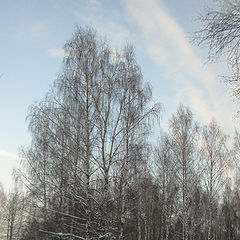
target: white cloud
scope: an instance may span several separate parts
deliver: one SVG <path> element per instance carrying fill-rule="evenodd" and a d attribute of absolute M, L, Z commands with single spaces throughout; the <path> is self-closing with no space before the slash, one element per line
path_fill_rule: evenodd
<path fill-rule="evenodd" d="M 9 158 L 16 160 L 19 160 L 20 159 L 18 155 L 8 152 L 2 149 L 0 149 L 0 157 L 4 157 Z"/>
<path fill-rule="evenodd" d="M 56 57 L 60 57 L 64 56 L 65 53 L 63 48 L 53 48 L 51 49 L 50 49 L 47 51 L 50 56 Z"/>
<path fill-rule="evenodd" d="M 191 45 L 184 31 L 172 17 L 168 15 L 168 14 L 161 4 L 156 0 L 121 0 L 130 18 L 140 29 L 144 38 L 146 45 L 149 54 L 156 63 L 162 66 L 173 83 L 176 92 L 178 100 L 191 107 L 194 112 L 198 114 L 202 121 L 206 123 L 214 116 L 220 121 L 220 124 L 228 127 L 232 124 L 233 109 L 233 105 L 227 96 L 223 94 L 222 87 L 215 74 L 209 67 L 204 66 L 200 57 L 195 54 Z"/>

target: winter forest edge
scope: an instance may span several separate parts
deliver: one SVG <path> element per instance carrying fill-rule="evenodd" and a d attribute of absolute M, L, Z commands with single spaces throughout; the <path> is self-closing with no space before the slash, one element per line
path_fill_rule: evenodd
<path fill-rule="evenodd" d="M 64 46 L 65 55 L 62 69 L 44 99 L 31 105 L 27 119 L 32 140 L 30 145 L 22 148 L 20 153 L 22 161 L 21 168 L 14 170 L 15 188 L 7 195 L 0 184 L 0 239 L 14 240 L 45 239 L 60 239 L 105 240 L 121 239 L 132 240 L 169 240 L 173 239 L 194 240 L 202 239 L 231 240 L 240 239 L 240 167 L 239 163 L 240 149 L 240 135 L 238 131 L 230 138 L 222 129 L 214 118 L 208 125 L 202 125 L 196 121 L 190 109 L 186 106 L 179 104 L 177 111 L 170 117 L 167 130 L 153 141 L 153 132 L 161 127 L 162 103 L 153 103 L 150 85 L 145 81 L 135 57 L 134 46 L 125 45 L 120 52 L 113 50 L 105 39 L 100 37 L 94 29 L 77 27 L 72 37 Z M 201 31 L 196 33 L 196 38 L 200 46 L 207 44 L 211 49 L 212 58 L 222 54 L 221 50 L 229 47 L 232 51 L 229 60 L 234 72 L 229 81 L 233 82 L 233 93 L 238 99 L 238 48 L 236 44 L 227 44 L 236 41 L 230 29 L 222 29 L 222 35 L 211 34 L 214 30 L 219 33 L 218 25 L 214 24 L 214 19 L 224 19 L 222 13 L 230 15 L 231 5 L 223 5 L 219 12 L 210 11 L 200 19 L 206 24 Z M 224 42 L 221 49 L 221 41 L 228 36 L 228 41 Z M 238 20 L 240 23 L 240 15 L 237 11 Z M 233 0 L 228 4 L 237 2 Z"/>

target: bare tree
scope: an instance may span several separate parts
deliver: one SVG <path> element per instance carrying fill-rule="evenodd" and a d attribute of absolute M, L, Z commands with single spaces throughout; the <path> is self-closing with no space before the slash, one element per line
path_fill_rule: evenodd
<path fill-rule="evenodd" d="M 126 47 L 123 52 L 124 60 L 126 60 L 122 63 L 123 71 L 123 76 L 121 82 L 122 90 L 122 96 L 120 100 L 123 104 L 123 113 L 121 119 L 121 125 L 123 130 L 122 134 L 123 144 L 124 144 L 122 149 L 125 153 L 122 157 L 121 164 L 122 168 L 121 173 L 121 181 L 122 185 L 121 196 L 121 206 L 120 229 L 120 234 L 119 239 L 123 239 L 123 228 L 125 220 L 126 192 L 126 185 L 128 181 L 130 169 L 132 165 L 132 161 L 131 157 L 135 146 L 140 142 L 142 138 L 145 138 L 148 133 L 149 126 L 147 121 L 151 116 L 159 114 L 160 106 L 157 104 L 150 108 L 148 106 L 151 99 L 151 90 L 148 84 L 144 84 L 141 73 L 140 68 L 137 64 L 135 59 L 134 52 L 132 47 Z"/>
<path fill-rule="evenodd" d="M 214 234 L 213 231 L 213 223 L 216 218 L 216 201 L 218 196 L 222 189 L 224 178 L 224 174 L 226 171 L 229 160 L 228 151 L 226 145 L 227 137 L 220 129 L 215 120 L 212 120 L 209 125 L 203 128 L 202 137 L 202 141 L 201 156 L 203 161 L 204 167 L 204 172 L 203 170 L 204 177 L 203 181 L 209 198 L 208 203 L 206 207 L 207 215 L 207 222 L 206 226 L 208 239 L 212 239 Z"/>
<path fill-rule="evenodd" d="M 174 165 L 173 156 L 171 150 L 171 145 L 170 147 L 168 136 L 163 136 L 159 141 L 155 151 L 155 161 L 158 179 L 160 193 L 161 199 L 162 212 L 161 217 L 161 226 L 160 224 L 161 229 L 159 233 L 161 240 L 165 239 L 166 240 L 170 239 L 170 230 L 173 225 L 174 206 L 178 200 L 177 198 L 178 194 L 176 178 L 177 169 L 175 163 Z"/>
<path fill-rule="evenodd" d="M 176 179 L 178 183 L 180 190 L 180 196 L 179 200 L 180 204 L 180 208 L 178 211 L 178 215 L 181 222 L 182 228 L 180 235 L 182 240 L 188 239 L 190 230 L 189 219 L 189 210 L 188 205 L 191 198 L 192 190 L 192 186 L 194 185 L 195 175 L 196 157 L 195 153 L 196 153 L 197 140 L 198 126 L 193 119 L 192 112 L 187 108 L 182 105 L 180 105 L 175 115 L 173 115 L 169 122 L 169 142 L 171 154 L 173 155 L 173 160 L 177 168 L 176 175 Z"/>
<path fill-rule="evenodd" d="M 200 30 L 196 32 L 194 38 L 200 46 L 205 47 L 209 50 L 209 60 L 218 60 L 222 56 L 227 58 L 227 62 L 233 71 L 231 76 L 226 77 L 233 85 L 233 92 L 238 99 L 240 92 L 239 82 L 240 70 L 239 66 L 240 54 L 240 2 L 237 0 L 218 0 L 220 1 L 215 1 L 216 5 L 214 9 L 212 8 L 208 8 L 205 13 L 200 16 L 199 19 L 203 24 Z"/>
<path fill-rule="evenodd" d="M 0 182 L 0 239 L 6 239 L 6 229 L 7 223 L 6 218 L 5 214 L 6 216 L 6 203 L 7 197 L 4 191 L 3 185 Z"/>
<path fill-rule="evenodd" d="M 15 185 L 13 189 L 7 194 L 5 195 L 2 188 L 0 191 L 0 199 L 1 203 L 0 214 L 1 228 L 0 239 L 4 239 L 11 240 L 16 239 L 16 240 L 20 239 L 22 233 L 22 229 L 24 226 L 26 218 L 25 217 L 24 210 L 23 212 L 25 205 L 25 198 L 22 191 L 21 186 L 17 181 L 15 181 Z"/>
<path fill-rule="evenodd" d="M 148 107 L 151 97 L 151 91 L 149 86 L 143 82 L 140 69 L 135 60 L 133 48 L 128 46 L 121 52 L 113 52 L 105 41 L 98 37 L 95 31 L 89 28 L 77 28 L 73 36 L 65 45 L 66 54 L 63 70 L 44 100 L 32 105 L 29 117 L 29 129 L 32 135 L 32 145 L 23 151 L 23 161 L 26 167 L 26 174 L 22 175 L 29 190 L 29 196 L 32 196 L 40 219 L 36 218 L 40 225 L 40 234 L 46 237 L 62 234 L 75 238 L 91 239 L 96 238 L 111 239 L 119 235 L 123 239 L 123 220 L 126 210 L 125 203 L 127 178 L 129 177 L 130 159 L 134 144 L 138 144 L 145 136 L 147 132 L 147 119 L 153 114 L 159 114 L 159 106 Z M 114 214 L 108 209 L 115 206 L 111 192 L 114 170 L 120 166 L 121 191 L 121 210 L 119 214 Z"/>

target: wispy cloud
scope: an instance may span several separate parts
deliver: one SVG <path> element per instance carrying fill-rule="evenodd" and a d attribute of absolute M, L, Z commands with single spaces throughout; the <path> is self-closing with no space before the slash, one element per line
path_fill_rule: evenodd
<path fill-rule="evenodd" d="M 91 9 L 98 9 L 102 7 L 100 6 L 102 6 L 100 1 L 98 0 L 89 0 L 88 3 L 88 7 Z"/>
<path fill-rule="evenodd" d="M 46 37 L 46 36 L 49 32 L 49 27 L 50 23 L 46 20 L 45 19 L 41 20 L 33 20 L 25 19 L 24 21 L 19 24 L 16 31 L 14 35 L 18 39 L 26 38 L 26 35 L 29 39 L 29 37 L 33 38 L 37 38 Z"/>
<path fill-rule="evenodd" d="M 56 57 L 60 57 L 64 56 L 65 53 L 63 48 L 53 48 L 51 49 L 50 49 L 47 51 L 50 56 Z"/>
<path fill-rule="evenodd" d="M 44 20 L 38 20 L 40 21 L 35 21 L 30 23 L 28 26 L 28 30 L 31 35 L 37 37 L 44 35 L 48 32 L 48 25 L 49 25 L 48 21 Z"/>
<path fill-rule="evenodd" d="M 204 66 L 200 57 L 195 54 L 191 45 L 184 31 L 175 20 L 171 17 L 160 3 L 156 0 L 151 0 L 147 1 L 143 0 L 121 0 L 127 12 L 129 17 L 139 28 L 145 41 L 148 52 L 154 61 L 163 67 L 172 80 L 174 84 L 177 95 L 177 101 L 181 101 L 192 108 L 194 112 L 198 114 L 202 121 L 207 122 L 214 116 L 225 126 L 229 125 L 232 119 L 232 114 L 233 104 L 230 104 L 228 99 L 222 93 L 220 84 L 216 78 L 216 74 L 208 67 Z"/>
<path fill-rule="evenodd" d="M 72 13 L 77 19 L 79 21 L 83 24 L 90 26 L 92 26 L 104 37 L 111 40 L 111 45 L 115 48 L 121 48 L 129 39 L 130 33 L 127 28 L 124 27 L 120 22 L 122 17 L 119 12 L 111 8 L 103 7 L 99 1 L 95 0 L 91 0 L 87 2 L 88 3 L 80 1 L 79 4 L 80 5 L 76 4 L 74 9 L 72 9 Z"/>
<path fill-rule="evenodd" d="M 2 149 L 0 149 L 0 157 L 4 157 L 9 158 L 16 160 L 19 160 L 20 159 L 18 155 L 14 154 Z"/>

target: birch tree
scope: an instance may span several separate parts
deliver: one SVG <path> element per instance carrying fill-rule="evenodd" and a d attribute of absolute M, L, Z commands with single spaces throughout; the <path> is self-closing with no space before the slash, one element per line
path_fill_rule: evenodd
<path fill-rule="evenodd" d="M 147 124 L 146 120 L 150 115 L 159 113 L 159 106 L 147 107 L 152 95 L 149 86 L 143 82 L 140 67 L 136 64 L 133 48 L 127 47 L 121 52 L 113 52 L 106 41 L 99 37 L 93 29 L 87 29 L 77 28 L 71 39 L 66 43 L 64 48 L 66 54 L 63 65 L 63 69 L 52 88 L 43 101 L 33 104 L 29 117 L 29 128 L 33 138 L 31 147 L 23 151 L 23 161 L 26 166 L 27 173 L 23 176 L 39 211 L 43 213 L 40 232 L 44 237 L 54 237 L 64 236 L 72 238 L 88 239 L 112 239 L 119 235 L 123 237 L 123 221 L 125 210 L 126 185 L 133 142 L 145 136 L 147 128 L 143 129 Z M 121 210 L 119 217 L 108 210 L 114 203 L 111 193 L 112 177 L 117 165 L 121 167 Z M 51 228 L 49 222 L 54 223 Z M 115 228 L 119 227 L 119 234 Z M 120 227 L 116 222 L 120 221 Z"/>
<path fill-rule="evenodd" d="M 213 224 L 215 217 L 217 216 L 213 214 L 216 213 L 216 204 L 217 197 L 222 189 L 224 178 L 224 173 L 226 172 L 227 166 L 229 160 L 228 151 L 226 145 L 227 137 L 220 129 L 215 120 L 212 120 L 209 125 L 203 128 L 202 137 L 202 142 L 201 155 L 204 162 L 204 179 L 203 179 L 206 191 L 209 197 L 208 204 L 206 208 L 207 213 L 207 233 L 208 239 L 213 239 L 214 235 L 213 230 Z"/>
<path fill-rule="evenodd" d="M 166 135 L 160 139 L 156 148 L 155 153 L 155 161 L 159 185 L 161 197 L 160 200 L 162 208 L 161 221 L 160 239 L 163 240 L 163 239 L 167 240 L 170 239 L 170 230 L 173 225 L 174 220 L 173 217 L 174 213 L 173 209 L 178 200 L 177 197 L 178 194 L 176 178 L 177 169 L 173 161 L 173 156 L 171 153 L 171 145 L 170 147 L 168 136 Z"/>
<path fill-rule="evenodd" d="M 169 143 L 173 157 L 173 160 L 177 168 L 176 175 L 177 182 L 180 189 L 180 196 L 179 200 L 180 204 L 180 208 L 178 211 L 178 215 L 182 226 L 182 230 L 179 234 L 182 240 L 188 239 L 189 235 L 190 228 L 189 223 L 189 212 L 188 203 L 191 198 L 192 190 L 192 186 L 194 183 L 194 171 L 196 164 L 196 157 L 195 153 L 197 141 L 198 126 L 193 119 L 192 112 L 187 108 L 180 104 L 175 115 L 173 115 L 169 122 Z"/>
<path fill-rule="evenodd" d="M 6 216 L 5 218 L 6 210 L 6 198 L 7 198 L 2 184 L 0 182 L 0 233 L 1 231 L 0 235 L 0 239 L 6 239 Z"/>
<path fill-rule="evenodd" d="M 123 235 L 125 218 L 126 194 L 126 185 L 128 181 L 129 175 L 132 160 L 132 154 L 134 150 L 134 146 L 140 143 L 141 139 L 145 139 L 148 133 L 149 128 L 148 119 L 154 116 L 158 118 L 161 108 L 161 107 L 158 103 L 151 107 L 148 107 L 152 96 L 151 89 L 148 84 L 144 83 L 139 65 L 136 63 L 134 52 L 132 47 L 127 46 L 123 52 L 124 62 L 122 62 L 123 74 L 121 81 L 121 94 L 122 96 L 120 102 L 123 103 L 123 113 L 121 119 L 121 126 L 124 131 L 122 132 L 123 138 L 123 149 L 124 153 L 121 157 L 121 184 L 121 205 L 120 228 L 120 232 L 119 239 L 123 239 L 125 237 Z"/>
<path fill-rule="evenodd" d="M 239 86 L 239 76 L 240 44 L 240 4 L 239 0 L 221 0 L 217 1 L 214 1 L 215 3 L 214 7 L 205 9 L 207 10 L 203 14 L 199 16 L 198 20 L 202 23 L 200 30 L 196 31 L 194 38 L 199 45 L 208 49 L 208 54 L 209 60 L 213 61 L 218 60 L 222 57 L 227 60 L 227 64 L 229 65 L 232 71 L 229 76 L 226 76 L 226 78 L 232 85 L 233 94 L 238 98 L 240 89 Z"/>

